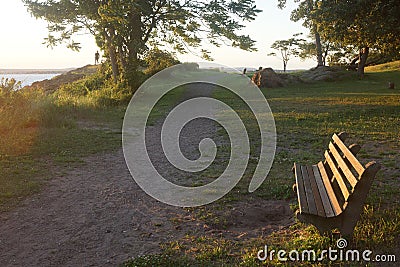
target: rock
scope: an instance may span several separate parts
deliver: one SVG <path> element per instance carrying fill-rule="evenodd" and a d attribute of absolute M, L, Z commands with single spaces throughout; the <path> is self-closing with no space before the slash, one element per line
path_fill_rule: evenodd
<path fill-rule="evenodd" d="M 347 71 L 339 67 L 320 66 L 303 72 L 294 74 L 292 73 L 281 73 L 277 74 L 270 68 L 266 68 L 256 72 L 252 77 L 252 81 L 260 88 L 264 87 L 273 88 L 302 83 L 310 83 L 320 81 L 334 81 L 349 77 L 354 75 L 354 72 Z"/>
<path fill-rule="evenodd" d="M 353 74 L 349 72 L 337 67 L 319 66 L 320 67 L 313 68 L 307 71 L 303 72 L 299 77 L 303 80 L 312 82 L 313 81 L 334 81 L 348 76 Z"/>
<path fill-rule="evenodd" d="M 304 83 L 306 82 L 300 78 L 296 75 L 284 73 L 278 73 L 278 76 L 284 81 L 285 85 L 295 84 Z"/>
<path fill-rule="evenodd" d="M 274 72 L 272 68 L 266 68 L 259 71 L 258 71 L 253 75 L 252 80 L 258 87 L 263 88 L 263 87 L 272 88 L 281 87 L 285 85 L 285 83 L 279 76 L 279 75 Z"/>

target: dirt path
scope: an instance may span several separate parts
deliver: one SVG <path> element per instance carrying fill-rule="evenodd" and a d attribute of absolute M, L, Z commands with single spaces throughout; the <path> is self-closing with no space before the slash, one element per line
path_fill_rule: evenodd
<path fill-rule="evenodd" d="M 85 164 L 69 171 L 64 176 L 57 175 L 46 185 L 42 192 L 26 200 L 21 207 L 9 212 L 0 214 L 0 266 L 115 266 L 132 257 L 159 252 L 161 243 L 179 239 L 189 232 L 201 235 L 218 231 L 235 237 L 241 233 L 257 235 L 279 229 L 292 223 L 292 215 L 285 201 L 270 201 L 250 200 L 235 204 L 229 211 L 230 220 L 227 229 L 221 230 L 204 227 L 204 222 L 198 220 L 189 212 L 184 209 L 165 205 L 146 195 L 133 181 L 126 166 L 122 150 L 115 152 L 95 155 L 85 159 Z M 182 142 L 184 153 L 190 157 L 196 157 L 198 140 L 201 136 L 215 133 L 215 125 L 208 120 L 199 120 L 182 134 L 186 142 Z M 153 143 L 149 146 L 153 151 L 152 160 L 157 163 L 157 167 L 166 171 L 170 177 L 182 177 L 178 171 L 167 167 L 168 162 L 160 151 L 155 137 Z M 189 98 L 200 95 L 209 95 L 213 89 L 193 88 L 184 98 Z M 157 124 L 151 129 L 150 134 L 157 134 L 162 126 Z"/>

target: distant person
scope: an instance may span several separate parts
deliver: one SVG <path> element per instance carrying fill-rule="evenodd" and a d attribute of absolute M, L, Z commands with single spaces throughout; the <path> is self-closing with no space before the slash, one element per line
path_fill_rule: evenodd
<path fill-rule="evenodd" d="M 99 63 L 100 55 L 98 50 L 95 54 L 95 65 L 97 65 Z"/>

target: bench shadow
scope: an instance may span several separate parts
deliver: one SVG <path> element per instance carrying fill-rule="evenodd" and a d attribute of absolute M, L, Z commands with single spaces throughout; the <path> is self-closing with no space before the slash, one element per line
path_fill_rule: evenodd
<path fill-rule="evenodd" d="M 246 237 L 248 238 L 264 236 L 276 231 L 286 229 L 295 223 L 294 213 L 290 208 L 290 201 L 282 200 L 267 200 L 259 198 L 247 198 L 247 199 L 227 205 L 223 210 L 215 211 L 216 218 L 219 218 L 219 223 L 209 225 L 210 229 L 209 230 L 213 232 L 218 232 L 225 236 Z"/>

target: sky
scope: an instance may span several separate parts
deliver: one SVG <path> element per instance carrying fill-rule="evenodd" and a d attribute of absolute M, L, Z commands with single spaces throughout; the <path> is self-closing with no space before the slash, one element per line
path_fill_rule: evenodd
<path fill-rule="evenodd" d="M 82 33 L 75 40 L 81 43 L 82 48 L 79 52 L 75 52 L 62 45 L 52 49 L 43 44 L 45 38 L 48 34 L 46 21 L 34 19 L 20 0 L 0 0 L 0 69 L 57 69 L 81 67 L 85 65 L 94 63 L 94 54 L 98 50 L 93 37 L 87 33 Z M 289 19 L 291 10 L 295 8 L 293 1 L 289 1 L 287 8 L 283 10 L 277 9 L 277 0 L 256 0 L 257 7 L 263 11 L 254 21 L 247 23 L 243 33 L 248 34 L 256 41 L 257 52 L 248 52 L 227 46 L 216 48 L 211 46 L 206 48 L 210 50 L 215 63 L 233 67 L 271 67 L 275 69 L 283 69 L 281 59 L 266 54 L 274 51 L 269 47 L 275 40 L 286 39 L 297 33 L 308 34 L 308 30 L 302 26 L 300 22 L 293 22 Z M 304 69 L 313 67 L 316 63 L 312 60 L 302 61 L 296 58 L 289 61 L 288 69 Z M 204 60 L 190 53 L 177 56 L 183 62 L 200 62 Z"/>

